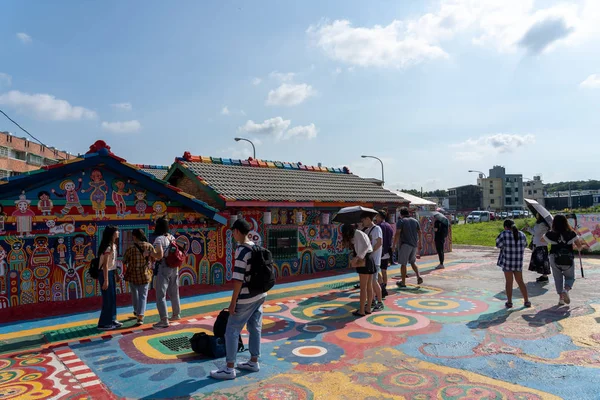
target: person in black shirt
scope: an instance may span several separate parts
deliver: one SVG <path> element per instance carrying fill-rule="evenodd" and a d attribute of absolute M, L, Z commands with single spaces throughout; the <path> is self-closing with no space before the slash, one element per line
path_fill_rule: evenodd
<path fill-rule="evenodd" d="M 434 216 L 435 220 L 434 225 L 434 230 L 435 234 L 434 237 L 435 245 L 439 260 L 439 264 L 435 269 L 445 269 L 444 262 L 445 259 L 444 254 L 444 248 L 445 242 L 448 234 L 448 230 L 449 220 L 439 213 Z"/>
<path fill-rule="evenodd" d="M 571 303 L 569 292 L 572 288 L 575 281 L 574 252 L 575 246 L 578 250 L 585 246 L 576 233 L 571 228 L 565 215 L 558 215 L 554 217 L 551 231 L 547 232 L 544 236 L 544 240 L 551 245 L 549 259 L 553 275 L 555 282 L 556 290 L 559 296 L 559 306 Z"/>

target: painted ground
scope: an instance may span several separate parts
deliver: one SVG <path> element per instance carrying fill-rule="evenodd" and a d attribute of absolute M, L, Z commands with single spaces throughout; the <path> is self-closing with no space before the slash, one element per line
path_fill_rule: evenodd
<path fill-rule="evenodd" d="M 421 287 L 411 286 L 405 290 L 392 289 L 384 311 L 359 319 L 350 315 L 357 305 L 358 290 L 352 289 L 357 276 L 349 274 L 282 285 L 270 292 L 265 310 L 261 367 L 260 373 L 241 373 L 235 381 L 219 382 L 206 376 L 225 361 L 204 359 L 191 353 L 188 340 L 195 332 L 210 331 L 217 312 L 228 303 L 228 292 L 189 298 L 184 301 L 184 320 L 164 331 L 148 328 L 156 319 L 155 310 L 149 311 L 148 325 L 137 329 L 128 328 L 134 321 L 127 322 L 123 330 L 102 336 L 93 328 L 97 314 L 92 313 L 0 326 L 0 399 L 172 399 L 508 399 L 600 399 L 600 259 L 584 259 L 586 279 L 582 279 L 578 270 L 571 306 L 558 307 L 553 284 L 534 284 L 535 274 L 525 273 L 534 308 L 524 309 L 517 290 L 514 310 L 504 310 L 503 274 L 494 266 L 496 254 L 493 250 L 464 248 L 451 253 L 447 270 L 433 272 L 434 258 L 422 259 L 425 283 Z M 130 317 L 129 310 L 123 308 L 121 318 Z M 249 354 L 241 352 L 240 359 L 245 360 Z M 395 266 L 391 275 L 399 273 Z"/>

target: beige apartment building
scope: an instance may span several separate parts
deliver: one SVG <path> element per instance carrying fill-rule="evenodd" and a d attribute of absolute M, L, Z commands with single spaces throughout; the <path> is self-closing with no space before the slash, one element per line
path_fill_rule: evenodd
<path fill-rule="evenodd" d="M 478 184 L 482 190 L 482 207 L 484 210 L 497 211 L 502 211 L 505 207 L 503 199 L 504 199 L 504 178 L 478 178 Z"/>

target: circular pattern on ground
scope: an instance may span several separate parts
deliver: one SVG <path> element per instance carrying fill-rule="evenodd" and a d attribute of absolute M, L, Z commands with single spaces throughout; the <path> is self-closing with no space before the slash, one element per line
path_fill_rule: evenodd
<path fill-rule="evenodd" d="M 265 385 L 248 393 L 245 397 L 249 400 L 262 400 L 273 399 L 277 400 L 281 399 L 298 400 L 308 400 L 313 399 L 313 395 L 305 388 L 298 385 L 295 385 L 276 383 Z"/>
<path fill-rule="evenodd" d="M 430 298 L 420 298 L 416 299 L 408 298 L 404 298 L 396 300 L 395 305 L 401 309 L 422 314 L 431 315 L 462 316 L 482 313 L 488 309 L 488 304 L 482 301 L 470 299 L 445 297 L 432 297 Z"/>
<path fill-rule="evenodd" d="M 465 399 L 476 400 L 499 399 L 506 398 L 506 396 L 495 388 L 483 386 L 463 384 L 461 385 L 453 385 L 447 386 L 441 389 L 438 394 L 438 398 L 449 400 L 460 400 Z"/>
<path fill-rule="evenodd" d="M 334 303 L 328 303 L 306 306 L 299 306 L 291 310 L 292 315 L 298 318 L 306 320 L 323 320 L 325 319 L 330 320 L 343 319 L 351 317 L 354 310 L 352 307 L 344 303 L 338 302 Z"/>
<path fill-rule="evenodd" d="M 356 320 L 356 324 L 364 328 L 371 330 L 393 332 L 411 331 L 427 327 L 430 323 L 429 319 L 418 314 L 404 312 L 386 311 L 373 314 L 365 318 L 360 318 Z"/>
<path fill-rule="evenodd" d="M 315 322 L 312 322 L 299 325 L 295 328 L 300 332 L 310 334 L 319 334 L 335 330 L 337 328 L 330 324 L 328 325 Z"/>
<path fill-rule="evenodd" d="M 270 304 L 272 305 L 267 305 L 263 306 L 263 313 L 268 314 L 275 314 L 284 312 L 288 310 L 290 308 L 283 304 Z"/>
<path fill-rule="evenodd" d="M 389 376 L 386 380 L 388 384 L 412 391 L 416 390 L 420 392 L 424 392 L 435 388 L 438 384 L 436 376 L 433 374 L 428 374 L 420 372 L 403 372 Z"/>
<path fill-rule="evenodd" d="M 290 319 L 283 317 L 272 315 L 263 315 L 262 336 L 265 337 L 282 334 L 291 330 L 295 327 L 295 322 Z M 247 330 L 243 332 L 247 335 Z"/>
<path fill-rule="evenodd" d="M 344 356 L 344 350 L 340 347 L 334 344 L 315 340 L 299 340 L 293 342 L 289 341 L 284 343 L 279 346 L 275 346 L 272 355 L 276 357 L 281 361 L 286 361 L 295 364 L 309 365 L 314 364 L 325 364 L 337 361 Z"/>
<path fill-rule="evenodd" d="M 493 325 L 488 328 L 490 333 L 505 337 L 520 339 L 536 340 L 545 337 L 543 336 L 549 332 L 546 326 L 533 326 L 524 324 L 520 324 L 512 322 L 504 322 L 503 324 L 497 325 Z"/>
<path fill-rule="evenodd" d="M 360 329 L 343 329 L 335 332 L 334 334 L 336 338 L 342 341 L 357 344 L 371 344 L 379 342 L 383 336 L 381 333 L 375 331 L 371 331 Z"/>

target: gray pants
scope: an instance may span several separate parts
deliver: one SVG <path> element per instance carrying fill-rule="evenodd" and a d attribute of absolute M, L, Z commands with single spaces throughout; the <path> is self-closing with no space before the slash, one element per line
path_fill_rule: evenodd
<path fill-rule="evenodd" d="M 555 257 L 552 253 L 549 257 L 550 264 L 552 269 L 552 274 L 554 278 L 556 290 L 558 294 L 562 294 L 566 286 L 570 289 L 573 287 L 575 280 L 575 269 L 574 264 L 569 268 L 565 270 L 563 266 L 557 266 L 555 262 Z"/>
<path fill-rule="evenodd" d="M 161 265 L 156 279 L 156 299 L 157 307 L 161 320 L 165 320 L 168 319 L 167 301 L 166 296 L 168 295 L 172 305 L 172 314 L 178 316 L 180 315 L 180 301 L 178 288 L 179 286 L 179 269 Z"/>

